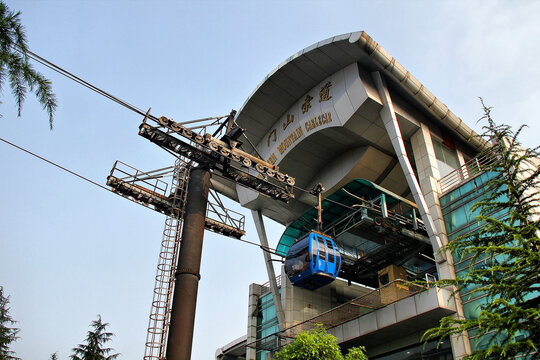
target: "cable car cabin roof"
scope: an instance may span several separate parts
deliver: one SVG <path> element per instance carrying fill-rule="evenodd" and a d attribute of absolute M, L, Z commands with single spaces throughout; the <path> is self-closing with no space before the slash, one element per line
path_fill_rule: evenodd
<path fill-rule="evenodd" d="M 362 202 L 359 198 L 365 199 L 366 201 L 373 200 L 384 193 L 386 202 L 388 207 L 398 203 L 403 203 L 415 209 L 417 208 L 414 203 L 375 184 L 365 179 L 357 179 L 352 181 L 334 193 L 322 200 L 322 206 L 323 210 L 322 214 L 323 228 L 333 223 L 346 216 L 350 213 L 359 209 L 351 207 Z M 284 256 L 286 255 L 291 245 L 310 231 L 317 228 L 317 209 L 314 206 L 288 226 L 281 237 L 277 247 L 276 252 Z"/>

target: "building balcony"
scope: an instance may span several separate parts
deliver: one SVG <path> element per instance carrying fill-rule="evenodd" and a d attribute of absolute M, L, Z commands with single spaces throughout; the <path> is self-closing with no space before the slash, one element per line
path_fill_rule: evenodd
<path fill-rule="evenodd" d="M 328 332 L 336 336 L 340 345 L 344 348 L 361 345 L 369 349 L 370 357 L 386 352 L 390 348 L 399 348 L 420 342 L 421 338 L 425 331 L 438 325 L 441 318 L 456 312 L 454 301 L 451 296 L 451 291 L 433 286 L 427 290 L 402 299 L 378 309 L 329 329 Z"/>

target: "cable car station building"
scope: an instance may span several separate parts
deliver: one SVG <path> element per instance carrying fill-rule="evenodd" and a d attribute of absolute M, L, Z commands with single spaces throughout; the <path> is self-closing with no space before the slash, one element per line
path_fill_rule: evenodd
<path fill-rule="evenodd" d="M 421 337 L 426 330 L 437 325 L 442 316 L 473 316 L 479 300 L 452 296 L 448 289 L 415 287 L 406 282 L 416 279 L 454 278 L 457 272 L 466 270 L 463 264 L 455 263 L 451 255 L 438 251 L 441 246 L 457 236 L 475 231 L 476 224 L 467 210 L 487 179 L 476 156 L 485 144 L 472 130 L 379 45 L 363 31 L 329 38 L 298 52 L 282 63 L 265 78 L 249 97 L 236 116 L 235 122 L 244 129 L 255 149 L 245 144 L 244 149 L 278 167 L 280 172 L 296 177 L 295 197 L 286 204 L 222 178 L 212 178 L 213 187 L 252 211 L 261 244 L 267 247 L 267 237 L 261 217 L 266 216 L 286 226 L 276 253 L 301 262 L 286 264 L 276 278 L 269 253 L 264 253 L 269 279 L 267 284 L 250 286 L 246 335 L 216 350 L 216 359 L 265 359 L 301 332 L 321 322 L 343 347 L 365 346 L 370 359 L 458 359 L 483 343 L 472 335 L 452 339 L 436 347 L 436 343 L 423 344 Z M 291 283 L 290 277 L 317 264 L 341 266 L 336 279 L 326 285 L 314 280 Z M 317 197 L 309 192 L 318 184 L 322 184 L 322 232 L 330 241 L 312 240 L 309 250 L 290 248 L 317 229 Z"/>

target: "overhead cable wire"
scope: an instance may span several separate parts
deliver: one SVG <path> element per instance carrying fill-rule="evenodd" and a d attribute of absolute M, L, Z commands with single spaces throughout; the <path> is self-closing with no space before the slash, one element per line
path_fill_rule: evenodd
<path fill-rule="evenodd" d="M 31 59 L 64 76 L 113 101 L 135 112 L 140 115 L 145 116 L 158 123 L 159 119 L 153 115 L 147 113 L 141 109 L 113 95 L 81 78 L 61 67 L 33 52 L 29 50 L 23 52 L 18 46 L 11 46 L 17 51 Z M 187 121 L 189 123 L 213 120 L 220 120 L 228 115 L 222 115 L 224 116 L 209 117 L 195 120 Z"/>
<path fill-rule="evenodd" d="M 24 54 L 33 60 L 68 78 L 115 102 L 145 117 L 146 112 L 111 94 L 103 90 L 79 77 L 31 51 L 27 49 L 25 53 L 16 46 L 14 49 Z M 151 115 L 148 116 L 157 122 L 157 118 Z"/>
<path fill-rule="evenodd" d="M 260 154 L 257 150 L 256 146 L 252 143 L 245 132 L 242 132 L 242 136 L 246 139 L 255 152 L 258 157 L 262 160 L 264 160 Z M 237 122 L 233 119 L 234 124 L 239 127 L 240 127 Z"/>
<path fill-rule="evenodd" d="M 285 256 L 276 252 L 278 251 L 269 247 L 266 247 L 260 244 L 246 240 L 242 239 L 235 239 L 242 242 L 256 246 L 260 248 L 264 251 L 269 253 L 283 258 Z"/>
<path fill-rule="evenodd" d="M 250 140 L 245 133 L 242 133 L 242 134 L 248 142 L 251 145 L 255 152 L 258 157 L 262 160 L 264 160 L 260 154 L 257 149 Z"/>
<path fill-rule="evenodd" d="M 16 148 L 41 160 L 73 175 L 105 190 L 109 192 L 115 193 L 114 191 L 90 179 L 64 167 L 58 164 L 32 152 L 13 143 L 2 138 L 0 138 L 0 141 L 4 142 L 9 145 Z M 283 257 L 283 255 L 277 253 L 276 250 L 269 247 L 265 247 L 261 245 L 247 240 L 241 239 L 235 239 L 242 242 L 256 246 L 260 248 L 265 251 L 277 256 Z M 136 203 L 136 201 L 132 200 Z"/>
<path fill-rule="evenodd" d="M 33 60 L 60 74 L 115 102 L 133 111 L 142 116 L 147 117 L 155 122 L 159 122 L 158 118 L 127 102 L 103 90 L 79 77 L 63 68 L 57 65 L 35 53 L 27 49 L 24 53 L 19 47 L 13 46 L 14 49 Z M 228 116 L 229 115 L 210 117 L 194 120 L 179 123 L 184 125 L 193 123 L 212 120 L 216 120 L 218 121 Z M 263 159 L 256 147 L 251 141 L 245 133 L 241 133 L 253 149 L 256 155 L 261 159 Z"/>
<path fill-rule="evenodd" d="M 95 185 L 103 189 L 108 191 L 113 192 L 112 190 L 100 184 L 81 175 L 62 166 L 49 160 L 30 151 L 10 142 L 0 137 L 0 141 L 2 141 L 14 147 L 35 157 L 39 159 L 63 170 L 69 173 Z"/>
<path fill-rule="evenodd" d="M 357 210 L 357 209 L 353 207 L 339 202 L 335 200 L 333 200 L 328 197 L 323 197 L 322 199 L 340 206 L 353 210 Z M 307 190 L 295 185 L 294 184 L 293 188 L 306 193 L 313 195 L 310 190 Z"/>
<path fill-rule="evenodd" d="M 20 52 L 35 61 L 68 78 L 113 101 L 135 112 L 140 115 L 145 116 L 158 123 L 159 119 L 135 106 L 103 90 L 79 77 L 29 50 L 23 51 L 14 45 L 15 50 Z M 51 162 L 50 163 L 60 168 L 86 180 L 109 191 L 111 190 L 101 185 L 72 172 L 71 171 Z M 253 149 L 257 156 L 262 159 L 261 155 L 259 154 L 255 145 L 250 140 L 244 132 L 243 135 Z M 218 119 L 218 120 L 228 116 L 224 116 L 210 117 L 202 119 L 188 121 L 187 123 L 191 123 L 199 121 Z M 349 209 L 355 209 L 350 206 L 346 205 L 334 200 L 327 198 L 322 198 L 325 200 Z M 21 148 L 20 149 L 33 155 L 49 163 L 49 161 Z M 296 186 L 293 187 L 306 193 L 310 193 L 310 191 Z M 0 139 L 5 142 L 16 147 L 17 146 L 6 141 L 7 140 Z M 171 152 L 175 157 L 177 155 Z"/>

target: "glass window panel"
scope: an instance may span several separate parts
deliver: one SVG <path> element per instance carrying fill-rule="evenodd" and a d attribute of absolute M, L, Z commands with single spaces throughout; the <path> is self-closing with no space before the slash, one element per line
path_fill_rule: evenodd
<path fill-rule="evenodd" d="M 459 168 L 459 161 L 457 155 L 455 151 L 448 148 L 441 143 L 437 141 L 433 141 L 433 145 L 435 153 L 436 158 L 438 161 L 439 169 L 441 177 L 446 175 L 455 169 Z"/>
<path fill-rule="evenodd" d="M 442 147 L 444 155 L 444 160 L 447 164 L 455 169 L 459 168 L 459 161 L 457 155 L 455 151 L 448 148 L 443 145 L 442 146 Z"/>
<path fill-rule="evenodd" d="M 439 171 L 441 178 L 447 175 L 452 172 L 456 168 L 453 168 L 444 162 L 438 159 L 437 158 L 437 162 Z"/>

